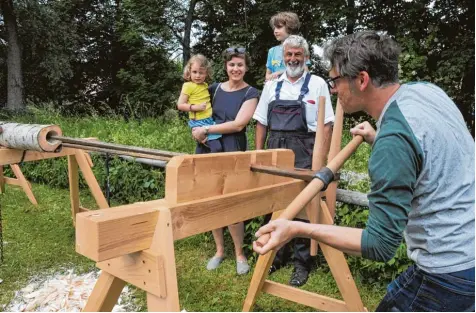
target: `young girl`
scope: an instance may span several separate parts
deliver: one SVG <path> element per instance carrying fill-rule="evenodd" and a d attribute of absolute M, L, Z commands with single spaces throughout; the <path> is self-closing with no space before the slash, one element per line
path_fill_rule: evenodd
<path fill-rule="evenodd" d="M 183 77 L 187 82 L 183 85 L 180 96 L 177 103 L 177 108 L 182 111 L 189 112 L 189 124 L 190 128 L 201 127 L 207 128 L 216 124 L 212 117 L 212 110 L 208 85 L 205 80 L 211 76 L 211 64 L 204 55 L 196 54 L 190 58 L 184 69 Z M 208 134 L 207 139 L 205 143 L 197 143 L 196 154 L 204 151 L 199 145 L 206 145 L 212 153 L 218 152 L 222 152 L 222 145 L 218 139 L 222 136 L 218 134 Z"/>

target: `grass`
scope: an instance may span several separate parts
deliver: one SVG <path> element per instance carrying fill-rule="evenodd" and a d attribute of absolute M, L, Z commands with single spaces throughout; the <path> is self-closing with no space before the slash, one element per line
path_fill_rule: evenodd
<path fill-rule="evenodd" d="M 74 267 L 78 274 L 95 269 L 94 262 L 76 253 L 74 247 L 74 229 L 72 225 L 70 212 L 69 193 L 67 189 L 56 189 L 46 185 L 33 184 L 33 191 L 39 203 L 38 208 L 31 205 L 21 189 L 7 185 L 7 192 L 0 196 L 0 206 L 2 210 L 5 247 L 5 261 L 0 267 L 0 308 L 10 302 L 16 291 L 26 286 L 29 280 L 39 275 L 44 276 Z M 237 277 L 230 236 L 226 236 L 228 257 L 217 271 L 210 272 L 205 269 L 206 262 L 214 254 L 214 243 L 211 234 L 202 234 L 175 242 L 177 271 L 179 288 L 180 306 L 188 311 L 240 311 L 251 279 L 252 274 Z M 104 141 L 182 152 L 193 153 L 194 144 L 185 121 L 175 117 L 159 120 L 147 119 L 140 122 L 134 121 L 126 123 L 119 118 L 115 119 L 98 117 L 67 118 L 48 111 L 35 111 L 31 114 L 17 117 L 14 121 L 24 123 L 59 124 L 65 136 L 76 137 L 95 137 Z M 338 289 L 328 268 L 325 264 L 311 273 L 309 282 L 302 288 L 331 297 L 341 299 Z M 365 306 L 370 310 L 374 310 L 385 292 L 385 282 L 370 283 L 361 281 L 360 276 L 354 276 Z M 255 306 L 255 311 L 308 311 L 313 309 L 268 295 L 260 295 Z M 366 172 L 370 147 L 364 143 L 345 164 L 344 169 L 360 172 Z M 66 169 L 51 168 L 51 174 L 38 164 L 30 170 L 37 170 L 41 176 L 54 176 L 67 183 L 67 177 L 60 177 Z M 147 310 L 144 291 L 135 289 L 131 301 L 142 311 Z M 286 267 L 272 275 L 271 279 L 286 284 L 291 274 L 291 267 Z M 84 207 L 92 208 L 97 207 L 88 192 L 81 192 L 81 202 Z M 249 147 L 254 148 L 254 127 L 248 127 Z M 352 138 L 345 130 L 342 141 L 344 146 Z"/>
<path fill-rule="evenodd" d="M 38 207 L 32 206 L 20 188 L 8 186 L 6 193 L 0 196 L 3 220 L 5 248 L 5 261 L 0 266 L 0 278 L 4 280 L 0 287 L 0 306 L 9 304 L 16 291 L 26 286 L 29 280 L 39 275 L 47 275 L 55 272 L 74 267 L 77 274 L 94 269 L 94 263 L 74 251 L 74 229 L 71 222 L 68 190 L 54 189 L 44 185 L 33 184 L 33 190 L 39 203 Z M 251 279 L 251 274 L 237 277 L 233 256 L 231 240 L 227 235 L 227 253 L 228 257 L 217 271 L 210 272 L 205 269 L 205 264 L 214 252 L 214 242 L 209 234 L 201 234 L 175 243 L 180 302 L 181 308 L 190 311 L 240 311 Z M 334 280 L 327 267 L 323 266 L 312 272 L 309 281 L 302 289 L 320 293 L 332 297 L 341 298 Z M 308 311 L 313 309 L 268 295 L 262 295 L 257 300 L 255 311 Z M 385 291 L 381 284 L 373 286 L 360 282 L 356 277 L 356 282 L 364 303 L 369 310 L 374 310 Z M 146 310 L 145 292 L 136 289 L 133 296 L 133 302 L 142 312 Z M 291 274 L 291 268 L 287 267 L 273 274 L 272 279 L 286 284 Z M 85 207 L 96 207 L 90 195 L 82 195 L 82 202 Z"/>

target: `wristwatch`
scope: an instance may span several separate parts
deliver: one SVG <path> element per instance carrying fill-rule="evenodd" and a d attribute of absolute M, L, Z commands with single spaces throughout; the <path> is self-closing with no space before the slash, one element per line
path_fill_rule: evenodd
<path fill-rule="evenodd" d="M 207 134 L 208 136 L 210 126 L 204 126 L 206 136 Z"/>

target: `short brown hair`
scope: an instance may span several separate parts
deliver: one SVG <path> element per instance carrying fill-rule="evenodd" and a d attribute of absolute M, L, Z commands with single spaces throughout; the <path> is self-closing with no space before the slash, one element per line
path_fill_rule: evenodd
<path fill-rule="evenodd" d="M 184 80 L 189 81 L 191 80 L 191 67 L 193 63 L 197 63 L 202 67 L 206 69 L 207 73 L 207 78 L 211 80 L 212 72 L 212 68 L 211 63 L 204 55 L 200 54 L 196 54 L 191 57 L 188 61 L 184 68 L 183 76 Z"/>
<path fill-rule="evenodd" d="M 301 24 L 298 17 L 296 13 L 290 12 L 280 12 L 272 16 L 270 20 L 270 24 L 271 28 L 280 27 L 284 26 L 286 30 L 286 31 L 289 35 L 296 34 L 297 34 L 300 28 Z"/>
<path fill-rule="evenodd" d="M 243 49 L 244 51 L 244 48 L 238 48 L 232 47 L 224 50 L 223 54 L 223 58 L 225 69 L 226 71 L 226 64 L 234 57 L 236 57 L 241 58 L 245 60 L 245 64 L 248 70 L 250 68 L 251 64 L 251 59 L 247 52 L 238 52 L 238 49 Z"/>

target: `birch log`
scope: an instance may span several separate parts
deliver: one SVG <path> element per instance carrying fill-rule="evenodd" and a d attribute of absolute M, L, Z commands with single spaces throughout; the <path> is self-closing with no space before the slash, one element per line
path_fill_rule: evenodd
<path fill-rule="evenodd" d="M 43 152 L 58 152 L 61 144 L 60 140 L 53 140 L 48 137 L 53 136 L 61 136 L 62 132 L 59 126 L 55 125 L 22 124 L 6 122 L 0 121 L 0 126 L 2 131 L 0 135 L 0 145 L 9 148 L 25 150 L 31 150 Z"/>

